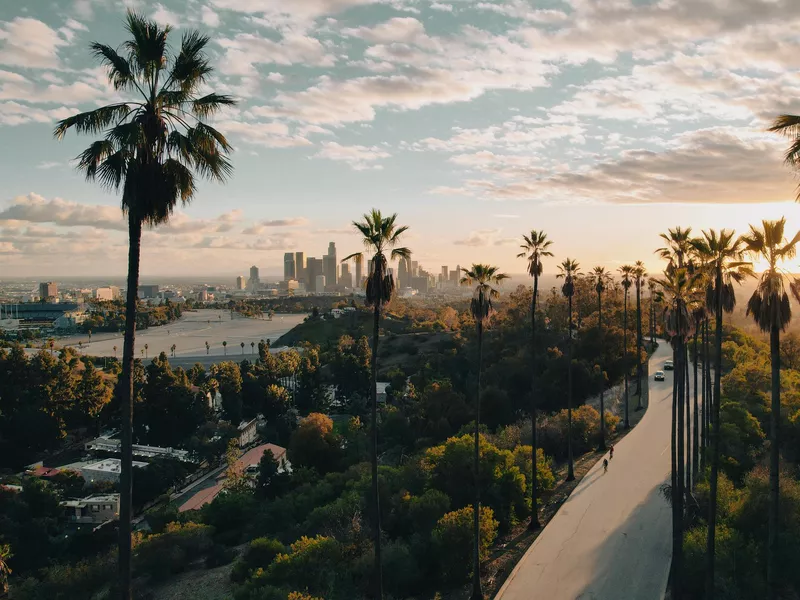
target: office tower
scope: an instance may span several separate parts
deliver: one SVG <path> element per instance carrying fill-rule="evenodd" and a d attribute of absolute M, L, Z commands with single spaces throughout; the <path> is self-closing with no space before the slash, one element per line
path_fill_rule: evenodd
<path fill-rule="evenodd" d="M 259 274 L 259 270 L 257 266 L 251 266 L 250 271 L 250 277 L 249 284 L 254 285 L 260 283 Z"/>
<path fill-rule="evenodd" d="M 326 278 L 326 284 L 332 286 L 336 285 L 337 281 L 337 255 L 335 243 L 330 241 L 327 255 L 323 259 L 323 273 Z"/>
<path fill-rule="evenodd" d="M 245 290 L 246 288 L 246 283 L 247 285 L 246 278 L 243 276 L 238 276 L 236 282 L 236 289 L 239 290 Z"/>
<path fill-rule="evenodd" d="M 342 287 L 352 289 L 353 287 L 353 281 L 351 272 L 348 264 L 344 263 L 341 267 L 341 271 L 339 277 L 339 285 Z"/>
<path fill-rule="evenodd" d="M 46 300 L 49 298 L 57 298 L 58 294 L 57 284 L 54 282 L 44 282 L 39 284 L 39 295 L 42 300 Z"/>
<path fill-rule="evenodd" d="M 317 275 L 315 278 L 315 288 L 317 295 L 325 291 L 326 283 L 326 279 L 325 275 Z"/>
<path fill-rule="evenodd" d="M 446 283 L 449 279 L 449 270 L 448 266 L 442 266 L 441 269 L 441 278 L 443 283 Z"/>
<path fill-rule="evenodd" d="M 403 289 L 409 287 L 410 281 L 407 265 L 407 262 L 405 258 L 401 257 L 399 260 L 398 269 L 398 289 Z"/>
<path fill-rule="evenodd" d="M 354 288 L 362 288 L 362 258 L 358 256 L 355 260 L 355 283 Z"/>
<path fill-rule="evenodd" d="M 156 284 L 141 284 L 138 290 L 139 298 L 148 299 L 156 298 L 159 292 L 159 286 Z"/>
<path fill-rule="evenodd" d="M 320 292 L 325 290 L 317 290 L 316 287 L 317 276 L 323 274 L 322 265 L 322 260 L 313 257 L 309 257 L 306 262 L 306 278 L 307 290 L 310 292 Z"/>
<path fill-rule="evenodd" d="M 418 277 L 419 275 L 419 268 L 418 261 L 411 261 L 411 276 L 414 277 Z"/>
<path fill-rule="evenodd" d="M 295 252 L 295 265 L 296 277 L 295 277 L 298 282 L 305 282 L 306 270 L 305 260 L 304 256 L 304 252 Z"/>
<path fill-rule="evenodd" d="M 288 281 L 296 278 L 295 260 L 295 256 L 293 252 L 288 252 L 284 254 L 284 276 L 283 280 Z"/>

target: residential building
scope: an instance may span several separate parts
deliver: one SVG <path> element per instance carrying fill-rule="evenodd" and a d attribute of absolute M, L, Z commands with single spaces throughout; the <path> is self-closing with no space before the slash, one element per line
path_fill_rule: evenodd
<path fill-rule="evenodd" d="M 119 481 L 121 472 L 121 460 L 117 458 L 107 458 L 100 461 L 82 465 L 78 467 L 70 467 L 75 470 L 79 471 L 87 483 L 106 482 L 110 482 L 115 483 Z M 138 461 L 133 461 L 133 468 L 140 468 L 146 467 L 149 463 Z"/>
<path fill-rule="evenodd" d="M 294 252 L 288 252 L 284 254 L 284 274 L 283 281 L 288 281 L 296 278 L 295 257 Z"/>
<path fill-rule="evenodd" d="M 169 458 L 179 460 L 183 462 L 193 462 L 188 451 L 179 449 L 158 447 L 137 444 L 133 444 L 132 452 L 134 456 L 147 459 L 160 458 Z M 121 443 L 119 439 L 102 436 L 86 443 L 84 448 L 88 451 L 112 453 L 119 454 Z"/>
<path fill-rule="evenodd" d="M 247 281 L 245 277 L 243 276 L 238 276 L 236 282 L 236 289 L 239 290 L 245 290 L 247 286 Z"/>
<path fill-rule="evenodd" d="M 325 275 L 317 275 L 315 279 L 315 291 L 318 295 L 325 291 L 326 283 L 326 279 Z"/>
<path fill-rule="evenodd" d="M 304 252 L 295 252 L 295 268 L 296 274 L 295 278 L 298 282 L 303 283 L 307 283 L 306 276 L 306 267 L 305 263 Z"/>
<path fill-rule="evenodd" d="M 119 515 L 120 494 L 106 494 L 104 495 L 95 495 L 80 499 L 63 501 L 59 503 L 64 510 L 65 516 L 68 521 L 81 524 L 98 524 L 117 519 Z"/>
<path fill-rule="evenodd" d="M 240 449 L 255 441 L 257 434 L 257 418 L 250 421 L 243 421 L 237 426 Z"/>
<path fill-rule="evenodd" d="M 94 290 L 92 295 L 96 299 L 102 301 L 110 301 L 121 298 L 120 288 L 115 286 L 108 286 L 106 287 L 100 287 Z"/>
<path fill-rule="evenodd" d="M 39 296 L 41 300 L 45 300 L 52 299 L 57 300 L 58 296 L 58 287 L 56 282 L 43 282 L 39 284 Z"/>
<path fill-rule="evenodd" d="M 159 291 L 159 286 L 156 284 L 143 284 L 139 286 L 138 297 L 144 299 L 157 298 Z"/>
<path fill-rule="evenodd" d="M 377 403 L 385 403 L 387 399 L 387 389 L 391 384 L 388 382 L 376 382 L 377 398 Z"/>

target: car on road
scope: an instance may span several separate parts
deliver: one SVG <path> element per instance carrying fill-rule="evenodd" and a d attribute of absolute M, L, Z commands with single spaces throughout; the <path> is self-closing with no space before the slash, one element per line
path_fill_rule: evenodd
<path fill-rule="evenodd" d="M 654 376 L 654 380 L 657 381 L 664 381 L 665 379 L 665 372 L 660 370 L 655 372 Z"/>
<path fill-rule="evenodd" d="M 674 365 L 673 360 L 669 359 L 671 360 L 666 360 L 664 364 L 664 369 L 667 370 L 672 370 L 674 369 Z"/>

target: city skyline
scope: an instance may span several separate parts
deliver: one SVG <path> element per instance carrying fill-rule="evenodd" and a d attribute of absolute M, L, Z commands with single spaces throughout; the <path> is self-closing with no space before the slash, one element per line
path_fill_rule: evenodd
<path fill-rule="evenodd" d="M 691 224 L 695 229 L 728 227 L 743 233 L 752 219 L 788 217 L 788 230 L 799 229 L 793 175 L 781 162 L 785 141 L 765 131 L 771 119 L 783 112 L 799 112 L 796 53 L 790 53 L 792 24 L 800 24 L 800 4 L 791 0 L 749 0 L 733 15 L 721 4 L 703 0 L 670 2 L 554 0 L 538 8 L 517 0 L 498 3 L 420 0 L 307 0 L 295 4 L 270 0 L 191 0 L 191 11 L 176 0 L 78 0 L 67 3 L 7 3 L 0 8 L 0 132 L 12 152 L 0 165 L 0 277 L 118 276 L 126 270 L 127 240 L 118 197 L 86 183 L 72 160 L 89 141 L 70 135 L 60 144 L 51 138 L 56 120 L 118 98 L 87 48 L 95 40 L 115 46 L 123 41 L 124 5 L 175 28 L 174 41 L 190 27 L 209 34 L 214 90 L 236 96 L 241 102 L 214 119 L 233 144 L 234 176 L 225 187 L 201 181 L 195 202 L 177 211 L 169 224 L 143 233 L 142 277 L 243 272 L 254 262 L 279 271 L 283 253 L 307 247 L 323 236 L 345 250 L 361 248 L 350 223 L 374 206 L 410 227 L 405 242 L 426 265 L 490 262 L 511 273 L 525 270 L 515 256 L 521 235 L 534 229 L 547 231 L 557 257 L 610 268 L 642 259 L 651 271 L 658 269 L 658 234 L 668 227 Z"/>

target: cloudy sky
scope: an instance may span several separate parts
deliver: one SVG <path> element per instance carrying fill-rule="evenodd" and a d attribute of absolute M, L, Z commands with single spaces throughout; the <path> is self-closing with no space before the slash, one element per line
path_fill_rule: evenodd
<path fill-rule="evenodd" d="M 173 44 L 188 27 L 210 34 L 209 52 L 218 69 L 209 87 L 239 97 L 239 105 L 215 120 L 234 145 L 235 177 L 225 186 L 203 183 L 195 201 L 164 227 L 144 233 L 143 270 L 144 275 L 240 274 L 254 263 L 266 271 L 279 272 L 284 250 L 304 250 L 309 257 L 322 255 L 332 239 L 342 254 L 360 249 L 348 223 L 373 206 L 399 214 L 399 221 L 412 226 L 407 241 L 421 263 L 435 272 L 444 264 L 492 262 L 513 273 L 523 270 L 515 255 L 520 234 L 533 228 L 548 231 L 558 258 L 575 257 L 587 268 L 599 263 L 612 268 L 640 258 L 656 270 L 657 233 L 675 225 L 745 229 L 749 222 L 786 215 L 791 227 L 800 227 L 800 207 L 793 203 L 797 181 L 781 161 L 785 141 L 763 131 L 772 118 L 782 112 L 800 112 L 800 2 L 794 0 L 292 0 L 33 0 L 0 4 L 0 277 L 123 274 L 126 267 L 126 236 L 117 198 L 76 174 L 71 161 L 91 140 L 70 135 L 60 143 L 51 138 L 56 120 L 117 99 L 87 48 L 92 40 L 119 46 L 126 5 L 173 28 Z"/>

